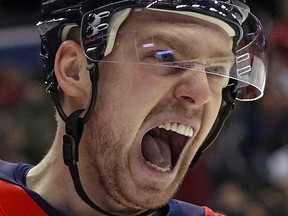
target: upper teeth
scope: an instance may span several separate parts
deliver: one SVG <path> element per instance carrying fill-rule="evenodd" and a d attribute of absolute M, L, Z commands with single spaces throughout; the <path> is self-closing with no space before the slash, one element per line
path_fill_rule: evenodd
<path fill-rule="evenodd" d="M 160 125 L 159 128 L 162 128 L 167 130 L 168 131 L 170 130 L 182 135 L 192 137 L 194 132 L 192 127 L 183 125 L 184 124 L 178 123 L 165 123 L 167 124 Z"/>

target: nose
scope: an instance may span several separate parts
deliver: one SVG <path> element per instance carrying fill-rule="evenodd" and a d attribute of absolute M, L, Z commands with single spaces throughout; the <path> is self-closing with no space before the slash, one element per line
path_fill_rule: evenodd
<path fill-rule="evenodd" d="M 186 70 L 179 79 L 179 80 L 176 85 L 174 92 L 175 97 L 179 100 L 183 101 L 183 102 L 192 104 L 198 106 L 200 106 L 208 102 L 211 96 L 211 91 L 207 77 L 207 75 L 204 70 L 198 71 L 196 71 Z"/>

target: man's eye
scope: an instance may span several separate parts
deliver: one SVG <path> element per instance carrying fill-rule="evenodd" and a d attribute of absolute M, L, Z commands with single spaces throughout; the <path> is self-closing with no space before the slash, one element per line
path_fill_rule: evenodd
<path fill-rule="evenodd" d="M 212 74 L 227 75 L 228 75 L 229 71 L 228 73 L 227 70 L 222 67 L 216 66 L 212 66 L 214 67 L 209 67 L 205 68 L 205 71 Z"/>
<path fill-rule="evenodd" d="M 155 55 L 155 57 L 158 61 L 165 62 L 173 62 L 175 61 L 175 57 L 173 55 L 173 51 L 171 50 L 163 50 L 161 51 L 156 51 L 154 55 Z"/>

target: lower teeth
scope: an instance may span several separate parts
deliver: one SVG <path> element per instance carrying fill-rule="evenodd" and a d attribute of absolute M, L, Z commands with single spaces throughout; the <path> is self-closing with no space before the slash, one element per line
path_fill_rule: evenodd
<path fill-rule="evenodd" d="M 146 161 L 150 166 L 158 170 L 159 171 L 163 172 L 167 172 L 171 171 L 172 166 L 170 164 L 169 167 L 165 167 L 165 168 L 157 166 L 158 165 L 153 164 L 149 161 Z"/>

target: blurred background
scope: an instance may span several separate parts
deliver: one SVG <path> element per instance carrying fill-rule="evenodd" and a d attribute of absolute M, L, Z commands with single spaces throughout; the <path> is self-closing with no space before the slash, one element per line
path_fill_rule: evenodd
<path fill-rule="evenodd" d="M 180 190 L 176 195 L 177 198 L 200 205 L 205 205 L 231 216 L 266 216 L 277 215 L 288 216 L 288 58 L 288 0 L 246 0 L 252 8 L 252 12 L 258 16 L 264 25 L 269 47 L 270 60 L 268 81 L 265 95 L 260 101 L 245 103 L 237 102 L 237 106 L 231 115 L 217 140 L 206 152 L 195 167 L 189 171 Z M 40 40 L 35 26 L 39 15 L 40 0 L 0 0 L 0 141 L 0 158 L 4 160 L 36 164 L 43 158 L 53 141 L 55 131 L 54 108 L 50 97 L 45 91 L 45 86 L 43 82 L 42 66 L 39 58 Z"/>

